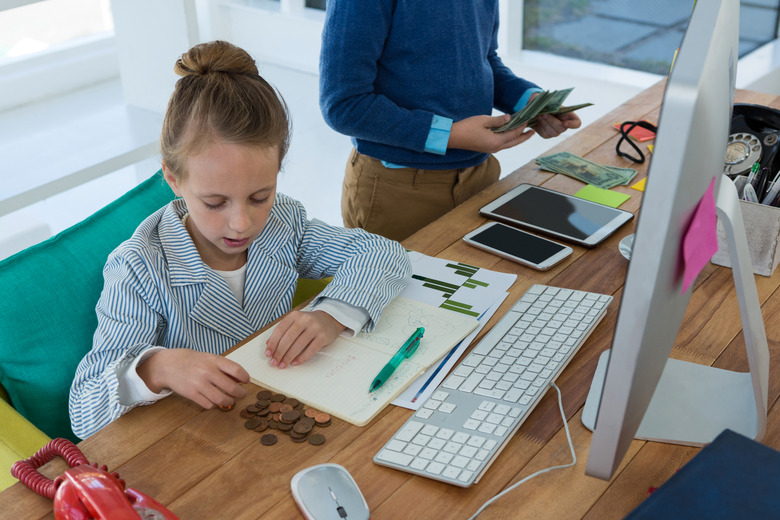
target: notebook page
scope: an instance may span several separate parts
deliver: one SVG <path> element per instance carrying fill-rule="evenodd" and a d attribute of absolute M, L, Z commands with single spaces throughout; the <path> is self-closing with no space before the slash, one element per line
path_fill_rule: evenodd
<path fill-rule="evenodd" d="M 264 354 L 266 341 L 272 332 L 273 327 L 226 356 L 246 368 L 255 384 L 300 400 L 308 405 L 359 426 L 364 425 L 429 366 L 440 358 L 477 326 L 477 319 L 401 297 L 397 297 L 386 308 L 372 333 L 361 332 L 353 338 L 341 337 L 323 349 L 307 362 L 297 366 L 280 369 L 270 366 Z M 368 390 L 374 378 L 417 327 L 425 327 L 425 333 L 415 354 L 403 362 L 388 381 L 376 391 L 369 394 Z"/>

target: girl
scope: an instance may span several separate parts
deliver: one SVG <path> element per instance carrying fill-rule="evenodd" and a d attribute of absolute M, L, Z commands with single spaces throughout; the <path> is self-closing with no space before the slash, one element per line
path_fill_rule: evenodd
<path fill-rule="evenodd" d="M 91 350 L 79 365 L 70 394 L 70 412 L 73 431 L 83 439 L 137 405 L 148 404 L 175 392 L 204 407 L 229 406 L 247 393 L 240 384 L 250 381 L 244 368 L 218 354 L 287 312 L 266 344 L 270 364 L 282 368 L 303 363 L 341 334 L 373 329 L 385 305 L 404 287 L 411 270 L 407 256 L 400 244 L 366 232 L 333 227 L 308 218 L 301 204 L 276 191 L 276 179 L 289 144 L 290 127 L 286 106 L 280 96 L 260 75 L 248 53 L 224 41 L 196 45 L 174 65 L 179 78 L 166 112 L 161 139 L 163 175 L 178 198 L 146 219 L 131 237 L 111 254 L 104 269 L 104 288 L 97 306 L 98 324 Z M 312 312 L 289 312 L 298 277 L 334 279 L 315 300 Z"/>

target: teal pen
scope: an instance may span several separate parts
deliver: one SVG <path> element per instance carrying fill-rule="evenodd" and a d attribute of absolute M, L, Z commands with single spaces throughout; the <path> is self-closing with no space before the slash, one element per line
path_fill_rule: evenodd
<path fill-rule="evenodd" d="M 402 362 L 403 360 L 412 356 L 418 348 L 420 341 L 424 333 L 424 327 L 419 327 L 401 347 L 386 365 L 382 369 L 372 382 L 369 393 L 374 391 L 381 387 L 390 377 Z"/>

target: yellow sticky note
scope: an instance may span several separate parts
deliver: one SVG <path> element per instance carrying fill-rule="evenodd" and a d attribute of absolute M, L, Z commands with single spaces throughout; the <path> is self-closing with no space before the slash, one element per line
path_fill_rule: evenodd
<path fill-rule="evenodd" d="M 586 185 L 586 186 L 573 195 L 580 198 L 616 208 L 620 206 L 624 202 L 630 198 L 630 195 L 618 192 L 615 192 L 597 187 L 592 185 Z"/>
<path fill-rule="evenodd" d="M 632 188 L 642 192 L 645 191 L 646 182 L 647 178 L 645 177 L 630 187 Z"/>

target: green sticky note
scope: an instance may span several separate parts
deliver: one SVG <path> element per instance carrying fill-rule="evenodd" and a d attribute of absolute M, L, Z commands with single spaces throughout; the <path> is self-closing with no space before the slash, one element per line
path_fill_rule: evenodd
<path fill-rule="evenodd" d="M 616 208 L 620 206 L 624 202 L 630 198 L 630 195 L 601 188 L 591 185 L 587 185 L 576 193 L 573 195 L 579 198 L 595 202 Z"/>

